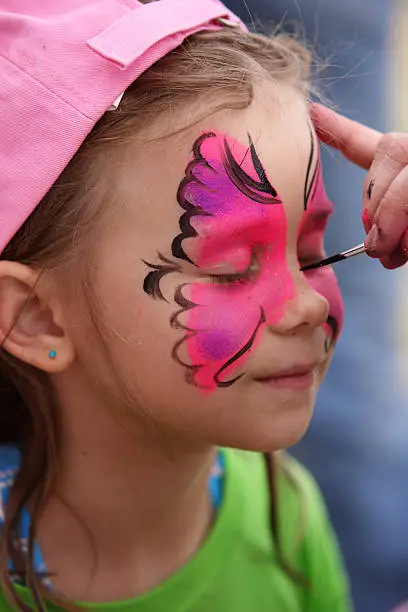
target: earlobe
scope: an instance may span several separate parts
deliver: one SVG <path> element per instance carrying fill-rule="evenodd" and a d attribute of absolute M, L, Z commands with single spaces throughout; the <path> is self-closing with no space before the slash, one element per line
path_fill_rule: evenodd
<path fill-rule="evenodd" d="M 40 273 L 23 264 L 14 262 L 0 261 L 0 345 L 8 352 L 20 360 L 49 373 L 55 373 L 64 371 L 71 365 L 75 358 L 75 351 L 70 339 L 65 333 L 62 312 L 59 302 L 51 297 L 40 277 Z"/>

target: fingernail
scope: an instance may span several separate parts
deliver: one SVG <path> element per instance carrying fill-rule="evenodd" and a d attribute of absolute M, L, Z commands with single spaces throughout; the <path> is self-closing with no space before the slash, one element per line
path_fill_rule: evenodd
<path fill-rule="evenodd" d="M 362 214 L 362 219 L 363 225 L 367 234 L 369 233 L 371 226 L 371 221 L 369 213 L 367 208 L 365 208 Z"/>
<path fill-rule="evenodd" d="M 374 223 L 371 227 L 371 228 L 367 236 L 365 241 L 366 251 L 370 252 L 375 250 L 377 243 L 379 235 L 378 226 Z"/>
<path fill-rule="evenodd" d="M 400 242 L 400 246 L 402 251 L 407 258 L 408 260 L 408 230 L 406 230 L 403 235 Z"/>

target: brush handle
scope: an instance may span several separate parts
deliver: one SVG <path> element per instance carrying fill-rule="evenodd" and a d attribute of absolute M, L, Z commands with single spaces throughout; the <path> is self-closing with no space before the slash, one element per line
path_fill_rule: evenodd
<path fill-rule="evenodd" d="M 307 265 L 300 268 L 301 271 L 306 271 L 327 266 L 349 258 L 366 252 L 364 242 L 358 245 L 340 253 L 325 258 L 312 264 Z"/>
<path fill-rule="evenodd" d="M 365 244 L 363 243 L 362 243 L 352 248 L 342 252 L 341 255 L 345 258 L 347 258 L 355 256 L 366 252 Z"/>

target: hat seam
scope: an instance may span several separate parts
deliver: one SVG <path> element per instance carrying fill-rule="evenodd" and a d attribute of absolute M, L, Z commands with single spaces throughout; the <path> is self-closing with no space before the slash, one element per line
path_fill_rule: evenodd
<path fill-rule="evenodd" d="M 80 115 L 89 120 L 95 122 L 94 118 L 86 114 L 80 110 L 74 105 L 66 100 L 44 84 L 44 83 L 32 75 L 7 57 L 0 53 L 0 57 L 4 59 L 7 63 L 17 69 L 17 70 L 36 83 L 43 89 L 49 93 L 60 102 L 69 108 L 75 111 Z"/>

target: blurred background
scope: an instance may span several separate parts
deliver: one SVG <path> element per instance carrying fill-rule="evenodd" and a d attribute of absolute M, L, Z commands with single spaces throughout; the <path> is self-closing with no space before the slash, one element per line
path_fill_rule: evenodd
<path fill-rule="evenodd" d="M 388 612 L 408 597 L 408 270 L 386 271 L 376 262 L 363 255 L 336 268 L 346 307 L 345 327 L 337 347 L 332 365 L 319 395 L 315 416 L 309 433 L 293 452 L 315 475 L 323 491 L 340 542 L 351 579 L 353 598 L 357 612 Z M 408 2 L 404 0 L 226 0 L 226 4 L 250 25 L 253 21 L 258 29 L 272 32 L 274 24 L 283 22 L 287 31 L 303 29 L 304 36 L 327 66 L 320 76 L 319 85 L 324 95 L 344 114 L 383 131 L 408 131 Z M 361 199 L 365 174 L 332 151 L 324 150 L 323 165 L 326 188 L 336 208 L 327 233 L 326 248 L 329 253 L 355 246 L 365 238 L 361 222 Z"/>

